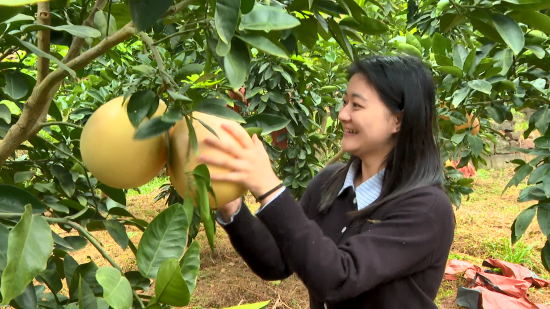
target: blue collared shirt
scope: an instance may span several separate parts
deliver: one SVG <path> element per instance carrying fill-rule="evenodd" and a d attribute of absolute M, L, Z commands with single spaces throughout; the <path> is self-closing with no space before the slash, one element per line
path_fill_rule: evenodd
<path fill-rule="evenodd" d="M 354 182 L 355 177 L 357 172 L 360 167 L 359 162 L 355 161 L 350 167 L 347 173 L 346 178 L 342 187 L 338 194 L 339 196 L 346 188 L 351 187 L 355 191 L 357 207 L 360 210 L 368 206 L 378 198 L 381 192 L 383 175 L 385 170 L 385 168 L 361 184 L 356 189 Z M 254 214 L 257 214 L 271 203 L 275 199 L 287 189 L 285 188 L 275 196 Z M 231 217 L 230 222 L 224 222 L 220 216 L 217 217 L 217 221 L 223 226 L 232 222 L 235 215 L 237 215 L 240 210 L 240 205 L 239 208 L 235 214 Z"/>

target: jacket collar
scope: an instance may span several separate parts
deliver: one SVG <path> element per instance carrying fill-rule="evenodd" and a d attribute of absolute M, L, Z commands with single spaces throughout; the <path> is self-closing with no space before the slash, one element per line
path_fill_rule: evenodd
<path fill-rule="evenodd" d="M 381 192 L 382 185 L 382 181 L 385 169 L 383 169 L 378 173 L 373 176 L 361 184 L 356 188 L 354 184 L 354 180 L 357 172 L 360 167 L 360 161 L 356 161 L 351 165 L 349 169 L 344 183 L 338 195 L 342 194 L 346 188 L 351 187 L 355 191 L 355 195 L 357 200 L 358 211 L 368 206 L 378 198 Z"/>

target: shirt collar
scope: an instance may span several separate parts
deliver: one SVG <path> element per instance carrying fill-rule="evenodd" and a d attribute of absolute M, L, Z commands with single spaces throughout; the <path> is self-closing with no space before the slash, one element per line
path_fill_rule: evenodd
<path fill-rule="evenodd" d="M 357 203 L 358 210 L 368 206 L 378 198 L 380 194 L 382 187 L 382 181 L 385 169 L 383 169 L 378 173 L 374 175 L 356 188 L 355 189 L 354 180 L 359 167 L 360 169 L 359 161 L 355 161 L 350 167 L 347 173 L 345 181 L 338 195 L 342 194 L 342 193 L 346 188 L 351 187 L 355 192 Z"/>

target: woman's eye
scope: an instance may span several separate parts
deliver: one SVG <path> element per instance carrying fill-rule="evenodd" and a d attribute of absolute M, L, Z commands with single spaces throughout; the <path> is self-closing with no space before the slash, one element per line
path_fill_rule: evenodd
<path fill-rule="evenodd" d="M 354 103 L 353 102 L 353 107 L 361 107 L 361 105 Z"/>

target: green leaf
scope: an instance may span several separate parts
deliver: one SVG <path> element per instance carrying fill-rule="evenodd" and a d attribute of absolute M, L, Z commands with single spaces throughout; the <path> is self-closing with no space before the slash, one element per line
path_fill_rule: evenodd
<path fill-rule="evenodd" d="M 532 173 L 529 178 L 527 183 L 528 185 L 532 185 L 537 183 L 541 181 L 543 181 L 543 177 L 549 172 L 550 172 L 550 163 L 544 163 L 536 168 Z"/>
<path fill-rule="evenodd" d="M 545 109 L 538 109 L 541 114 L 537 121 L 535 123 L 535 127 L 540 131 L 541 135 L 545 135 L 548 128 L 550 124 L 550 109 L 548 104 L 543 108 Z"/>
<path fill-rule="evenodd" d="M 27 181 L 31 179 L 35 176 L 36 172 L 34 171 L 22 171 L 24 172 L 19 172 L 15 173 L 14 178 L 14 182 L 15 184 L 20 183 Z"/>
<path fill-rule="evenodd" d="M 339 25 L 334 19 L 330 19 L 328 20 L 328 24 L 331 34 L 332 32 L 333 37 L 344 51 L 349 58 L 349 59 L 353 60 L 354 58 L 354 52 L 352 47 L 347 37 L 342 30 Z"/>
<path fill-rule="evenodd" d="M 452 59 L 446 56 L 435 54 L 434 57 L 438 65 L 443 67 L 450 66 L 452 67 L 454 65 Z"/>
<path fill-rule="evenodd" d="M 508 16 L 496 14 L 491 16 L 495 27 L 498 32 L 503 39 L 509 47 L 513 50 L 516 55 L 520 53 L 524 46 L 525 42 L 525 38 L 523 32 L 517 23 L 513 19 Z"/>
<path fill-rule="evenodd" d="M 87 239 L 81 236 L 65 236 L 67 237 L 63 238 L 65 244 L 58 244 L 55 249 L 57 250 L 58 249 L 67 252 L 73 252 L 78 251 L 83 249 L 87 246 L 88 242 Z M 55 242 L 56 238 L 54 238 Z M 65 245 L 68 244 L 68 246 Z"/>
<path fill-rule="evenodd" d="M 190 294 L 186 283 L 182 275 L 180 267 L 176 258 L 168 258 L 160 265 L 155 286 L 155 295 L 160 303 L 166 304 L 172 306 L 184 307 L 190 302 Z"/>
<path fill-rule="evenodd" d="M 20 6 L 14 6 L 12 7 L 8 6 L 4 6 L 0 12 L 0 23 L 1 23 L 23 12 L 25 8 L 26 7 Z M 10 0 L 0 0 L 0 3 L 12 2 Z M 31 21 L 35 19 L 31 17 Z"/>
<path fill-rule="evenodd" d="M 153 118 L 141 125 L 135 132 L 134 139 L 139 140 L 147 139 L 155 137 L 164 133 L 168 131 L 173 125 L 174 127 L 175 122 L 169 122 L 161 116 L 158 116 Z"/>
<path fill-rule="evenodd" d="M 440 31 L 442 32 L 446 32 L 452 29 L 462 22 L 465 18 L 464 15 L 451 13 L 446 13 L 448 14 L 443 14 L 440 18 Z"/>
<path fill-rule="evenodd" d="M 491 94 L 492 86 L 492 84 L 484 80 L 474 80 L 468 82 L 468 86 L 473 89 L 487 94 Z"/>
<path fill-rule="evenodd" d="M 12 299 L 23 293 L 27 285 L 41 272 L 47 268 L 47 261 L 53 250 L 53 240 L 50 227 L 43 217 L 33 215 L 31 205 L 26 205 L 24 213 L 20 220 L 9 233 L 7 260 L 7 265 L 1 277 L 0 289 L 3 298 L 1 305 L 8 305 Z"/>
<path fill-rule="evenodd" d="M 7 264 L 8 246 L 9 234 L 9 230 L 5 225 L 1 224 L 0 225 L 0 272 L 4 271 Z"/>
<path fill-rule="evenodd" d="M 242 41 L 238 39 L 233 39 L 231 49 L 228 55 L 224 57 L 224 70 L 229 83 L 233 90 L 240 89 L 246 80 L 249 72 L 250 60 L 251 62 L 249 51 L 247 45 Z"/>
<path fill-rule="evenodd" d="M 400 43 L 397 47 L 397 49 L 398 51 L 415 57 L 422 58 L 422 55 L 420 51 L 414 46 L 407 43 Z"/>
<path fill-rule="evenodd" d="M 114 201 L 122 205 L 126 206 L 126 197 L 124 191 L 125 190 L 113 188 L 101 183 L 97 185 L 97 188 L 101 190 L 106 195 Z"/>
<path fill-rule="evenodd" d="M 490 106 L 485 108 L 486 113 L 496 122 L 500 124 L 504 122 L 505 121 L 505 117 L 502 111 L 496 106 Z"/>
<path fill-rule="evenodd" d="M 40 213 L 44 213 L 46 209 L 45 205 L 36 197 L 30 193 L 25 190 L 18 187 L 12 185 L 0 184 L 0 212 L 13 213 L 23 213 L 25 210 L 25 205 L 31 204 L 33 213 L 37 214 Z"/>
<path fill-rule="evenodd" d="M 267 38 L 263 36 L 254 34 L 248 34 L 242 33 L 244 34 L 237 35 L 237 37 L 245 42 L 250 45 L 269 54 L 286 59 L 288 58 L 288 55 L 281 43 L 276 44 Z"/>
<path fill-rule="evenodd" d="M 483 141 L 480 137 L 472 135 L 468 135 L 468 141 L 471 149 L 474 156 L 479 156 L 483 150 Z"/>
<path fill-rule="evenodd" d="M 133 299 L 132 288 L 127 278 L 123 276 L 119 270 L 111 267 L 100 267 L 97 271 L 95 276 L 98 282 L 103 288 L 103 296 L 106 302 L 113 308 L 132 308 Z"/>
<path fill-rule="evenodd" d="M 300 25 L 300 21 L 295 17 L 289 14 L 283 9 L 271 6 L 267 6 L 259 3 L 256 3 L 250 13 L 243 15 L 239 26 L 239 30 L 259 30 L 266 31 L 290 29 Z"/>
<path fill-rule="evenodd" d="M 540 201 L 546 199 L 546 196 L 541 186 L 537 185 L 538 186 L 533 186 L 522 189 L 518 197 L 517 201 L 520 202 L 525 202 L 529 201 L 536 200 Z"/>
<path fill-rule="evenodd" d="M 0 119 L 4 120 L 7 124 L 10 124 L 11 122 L 11 112 L 9 108 L 4 104 L 0 104 Z"/>
<path fill-rule="evenodd" d="M 56 164 L 51 167 L 52 175 L 57 179 L 58 179 L 63 190 L 68 197 L 70 197 L 74 194 L 76 187 L 75 181 L 74 183 L 71 173 L 68 170 L 61 166 Z"/>
<path fill-rule="evenodd" d="M 525 11 L 521 12 L 517 11 L 511 12 L 508 16 L 513 19 L 519 22 L 526 24 L 530 27 L 534 29 L 539 30 L 547 34 L 550 34 L 550 16 L 544 14 L 540 12 L 534 11 Z"/>
<path fill-rule="evenodd" d="M 6 37 L 8 37 L 12 38 L 18 42 L 21 46 L 22 47 L 37 55 L 39 57 L 47 58 L 51 61 L 55 63 L 66 71 L 72 76 L 70 77 L 76 78 L 76 73 L 70 68 L 60 60 L 52 55 L 41 50 L 33 44 L 23 41 L 16 37 L 11 35 L 6 35 Z"/>
<path fill-rule="evenodd" d="M 140 241 L 137 253 L 137 263 L 138 269 L 143 276 L 148 278 L 155 279 L 159 268 L 163 261 L 169 258 L 180 258 L 184 251 L 187 243 L 187 232 L 189 223 L 184 209 L 181 204 L 176 204 L 167 208 L 154 218 L 147 227 Z"/>
<path fill-rule="evenodd" d="M 231 41 L 237 26 L 239 16 L 240 6 L 241 5 L 240 0 L 216 0 L 216 6 L 215 15 L 214 19 L 217 32 L 221 40 L 227 44 L 230 44 Z"/>
<path fill-rule="evenodd" d="M 433 44 L 432 49 L 434 53 L 434 54 L 439 55 L 445 56 L 446 55 L 447 43 L 446 39 L 439 33 L 435 33 L 433 39 Z"/>
<path fill-rule="evenodd" d="M 500 43 L 505 43 L 505 42 L 496 29 L 491 25 L 480 20 L 475 18 L 469 17 L 470 22 L 471 22 L 474 29 L 478 30 L 482 35 L 491 40 Z"/>
<path fill-rule="evenodd" d="M 128 235 L 127 235 L 125 226 L 117 220 L 115 219 L 104 220 L 104 224 L 108 232 L 118 245 L 120 245 L 124 251 L 126 249 L 128 245 L 129 239 Z"/>
<path fill-rule="evenodd" d="M 433 68 L 444 73 L 453 75 L 454 76 L 458 77 L 462 77 L 463 73 L 461 69 L 454 66 L 438 66 Z M 400 46 L 403 45 L 402 43 Z"/>
<path fill-rule="evenodd" d="M 194 110 L 195 111 L 216 116 L 234 121 L 241 123 L 244 123 L 245 121 L 238 113 L 227 107 L 209 103 L 204 103 L 202 102 L 196 106 Z"/>
<path fill-rule="evenodd" d="M 356 30 L 365 34 L 372 35 L 379 35 L 384 33 L 388 31 L 389 27 L 380 21 L 376 19 L 370 18 L 366 16 L 362 16 L 359 20 L 351 17 L 346 17 L 342 19 L 339 23 L 340 26 L 344 26 Z"/>
<path fill-rule="evenodd" d="M 550 269 L 550 240 L 547 239 L 544 246 L 541 251 L 541 261 L 543 265 L 547 270 Z"/>
<path fill-rule="evenodd" d="M 143 90 L 136 92 L 131 96 L 127 105 L 127 112 L 129 119 L 133 126 L 137 128 L 153 108 L 154 112 L 158 109 L 159 101 L 154 92 L 150 90 Z"/>
<path fill-rule="evenodd" d="M 172 0 L 129 0 L 128 4 L 132 20 L 136 28 L 136 33 L 143 31 L 151 27 L 165 13 L 172 4 Z"/>
<path fill-rule="evenodd" d="M 241 0 L 240 7 L 241 14 L 247 14 L 253 10 L 255 4 L 255 0 Z"/>
<path fill-rule="evenodd" d="M 29 89 L 24 76 L 20 71 L 10 71 L 9 73 L 5 74 L 6 84 L 3 89 L 5 93 L 13 99 L 18 100 L 22 98 L 27 94 Z M 11 115 L 10 118 L 11 120 Z"/>
<path fill-rule="evenodd" d="M 38 308 L 37 297 L 37 292 L 33 283 L 31 281 L 26 287 L 23 294 L 19 295 L 15 297 L 14 302 L 20 307 L 18 308 L 31 309 L 36 309 Z"/>
<path fill-rule="evenodd" d="M 453 93 L 453 99 L 452 104 L 455 108 L 459 106 L 469 94 L 471 89 L 468 87 L 464 87 Z"/>
<path fill-rule="evenodd" d="M 407 33 L 406 36 L 406 43 L 413 46 L 420 52 L 422 52 L 423 49 L 421 44 L 418 38 L 414 35 L 410 33 Z"/>
<path fill-rule="evenodd" d="M 196 285 L 197 276 L 200 268 L 200 247 L 198 241 L 194 240 L 191 244 L 187 249 L 179 264 L 181 269 L 181 273 L 186 283 L 191 295 Z"/>
<path fill-rule="evenodd" d="M 504 193 L 509 187 L 513 185 L 516 186 L 521 182 L 532 172 L 533 168 L 530 164 L 526 164 L 522 166 L 515 172 L 515 173 L 511 180 L 509 182 L 504 189 L 502 193 Z"/>
<path fill-rule="evenodd" d="M 542 59 L 545 57 L 546 53 L 546 52 L 542 47 L 534 45 L 526 45 L 525 47 L 531 51 L 537 58 Z"/>
<path fill-rule="evenodd" d="M 309 18 L 301 19 L 301 24 L 293 29 L 292 32 L 297 39 L 302 43 L 309 49 L 314 49 L 316 45 L 318 37 L 319 37 L 317 29 L 318 25 L 318 22 L 314 17 Z M 286 54 L 286 49 L 285 52 Z"/>
<path fill-rule="evenodd" d="M 211 250 L 214 250 L 214 238 L 215 228 L 214 223 L 211 216 L 210 210 L 211 210 L 209 202 L 208 189 L 206 181 L 202 178 L 196 178 L 196 189 L 198 193 L 198 205 L 200 213 L 201 218 L 201 222 L 203 222 L 204 227 Z"/>
<path fill-rule="evenodd" d="M 543 148 L 550 149 L 550 136 L 543 136 L 536 138 L 534 141 L 535 145 L 539 148 Z"/>
<path fill-rule="evenodd" d="M 243 126 L 244 128 L 253 127 L 258 127 L 263 129 L 262 134 L 268 134 L 274 131 L 280 130 L 287 126 L 290 122 L 290 120 L 276 115 L 262 113 L 245 118 L 246 122 Z"/>
<path fill-rule="evenodd" d="M 33 24 L 29 25 L 21 26 L 21 32 L 26 33 L 34 31 L 45 30 L 64 31 L 74 36 L 82 38 L 97 38 L 101 36 L 101 32 L 98 30 L 88 26 L 78 25 L 69 25 L 53 26 L 38 24 Z"/>
<path fill-rule="evenodd" d="M 82 309 L 94 309 L 98 308 L 98 303 L 95 296 L 93 291 L 90 287 L 87 282 L 83 280 L 81 275 L 79 273 L 78 298 L 79 308 Z"/>
<path fill-rule="evenodd" d="M 536 213 L 537 209 L 537 204 L 522 211 L 514 221 L 513 225 L 512 234 L 512 244 L 515 244 L 521 237 L 525 232 L 529 226 L 533 219 Z"/>

